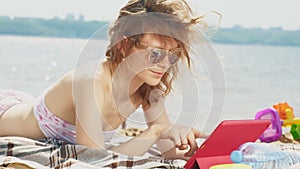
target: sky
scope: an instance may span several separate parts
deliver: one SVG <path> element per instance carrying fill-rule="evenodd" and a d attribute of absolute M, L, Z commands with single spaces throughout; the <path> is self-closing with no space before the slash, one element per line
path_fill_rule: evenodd
<path fill-rule="evenodd" d="M 293 30 L 300 29 L 300 0 L 187 0 L 190 4 L 196 16 L 201 15 L 213 10 L 220 12 L 223 16 L 219 27 L 231 27 L 237 25 L 247 28 L 260 28 L 281 27 L 286 30 Z M 21 17 L 30 17 L 49 18 L 58 17 L 63 19 L 68 14 L 74 14 L 75 18 L 78 18 L 82 14 L 86 20 L 102 20 L 111 21 L 116 17 L 120 8 L 126 4 L 127 0 L 47 0 L 0 0 L 0 16 Z M 213 25 L 218 22 L 217 21 L 216 17 L 207 17 L 207 21 Z"/>

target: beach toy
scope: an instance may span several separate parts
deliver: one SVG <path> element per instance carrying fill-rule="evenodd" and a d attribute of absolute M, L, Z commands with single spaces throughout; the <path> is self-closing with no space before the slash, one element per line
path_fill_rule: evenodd
<path fill-rule="evenodd" d="M 271 122 L 270 126 L 266 129 L 260 137 L 259 139 L 264 142 L 271 142 L 277 140 L 281 137 L 282 133 L 282 127 L 280 119 L 278 114 L 276 110 L 272 108 L 268 108 L 263 110 L 262 110 L 256 113 L 255 118 L 256 119 L 269 119 Z"/>
<path fill-rule="evenodd" d="M 267 119 L 271 120 L 271 124 L 270 125 L 264 132 L 260 137 L 259 139 L 264 142 L 270 142 L 278 140 L 282 135 L 282 127 L 284 126 L 296 124 L 300 124 L 300 119 L 298 118 L 285 120 L 281 120 L 279 116 L 279 114 L 276 109 L 272 108 L 267 108 L 256 113 L 255 119 Z M 296 133 L 295 131 L 294 133 Z"/>
<path fill-rule="evenodd" d="M 300 140 L 300 124 L 292 124 L 290 132 L 292 135 L 294 140 Z"/>
<path fill-rule="evenodd" d="M 273 105 L 273 108 L 276 109 L 279 115 L 280 119 L 286 119 L 286 120 L 295 118 L 295 116 L 293 112 L 293 108 L 286 102 L 282 103 L 279 103 L 275 105 Z"/>

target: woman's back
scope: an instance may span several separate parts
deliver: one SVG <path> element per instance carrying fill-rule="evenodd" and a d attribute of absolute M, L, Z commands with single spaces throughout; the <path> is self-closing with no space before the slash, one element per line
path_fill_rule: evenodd
<path fill-rule="evenodd" d="M 45 91 L 44 96 L 41 95 L 40 97 L 44 97 L 44 100 L 45 104 L 50 111 L 57 116 L 68 122 L 72 124 L 75 124 L 75 110 L 73 102 L 72 88 L 73 78 L 73 71 L 71 71 L 64 76 L 51 86 Z"/>

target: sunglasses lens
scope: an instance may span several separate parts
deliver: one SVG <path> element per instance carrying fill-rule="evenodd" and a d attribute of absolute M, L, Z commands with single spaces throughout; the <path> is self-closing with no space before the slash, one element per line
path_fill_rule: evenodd
<path fill-rule="evenodd" d="M 182 53 L 182 51 L 180 50 L 178 50 L 170 52 L 165 51 L 161 49 L 151 49 L 150 52 L 150 62 L 153 64 L 157 64 L 162 61 L 165 57 L 166 56 L 168 55 L 168 60 L 170 65 L 175 65 L 180 58 Z"/>
<path fill-rule="evenodd" d="M 182 52 L 180 51 L 173 51 L 175 52 L 171 52 L 173 53 L 169 55 L 168 59 L 170 64 L 172 65 L 176 64 L 179 59 L 180 59 L 181 55 Z"/>
<path fill-rule="evenodd" d="M 163 61 L 163 59 L 165 55 L 163 51 L 159 49 L 151 49 L 150 52 L 150 61 L 152 64 L 156 64 L 160 62 L 162 59 Z"/>

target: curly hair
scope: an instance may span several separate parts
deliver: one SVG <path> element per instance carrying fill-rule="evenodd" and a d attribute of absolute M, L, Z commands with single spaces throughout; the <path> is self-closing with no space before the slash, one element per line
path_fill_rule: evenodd
<path fill-rule="evenodd" d="M 179 47 L 183 49 L 183 54 L 182 59 L 190 69 L 191 60 L 189 54 L 189 27 L 194 24 L 201 23 L 201 17 L 192 18 L 192 12 L 189 6 L 185 0 L 131 0 L 120 10 L 119 15 L 109 29 L 110 43 L 106 52 L 106 58 L 110 63 L 112 72 L 112 65 L 120 63 L 124 57 L 119 46 L 117 44 L 122 43 L 126 40 L 126 49 L 140 46 L 140 41 L 144 33 L 152 33 L 153 36 L 161 41 L 161 42 L 166 43 L 170 42 L 171 38 L 175 40 Z M 160 83 L 155 86 L 144 84 L 138 89 L 139 94 L 143 99 L 149 103 L 148 99 L 150 92 L 154 89 L 160 89 L 166 96 L 172 89 L 172 84 L 177 75 L 178 69 L 177 65 L 169 68 L 162 78 Z"/>

